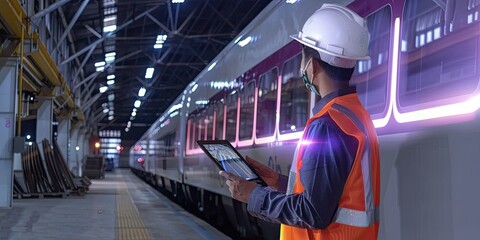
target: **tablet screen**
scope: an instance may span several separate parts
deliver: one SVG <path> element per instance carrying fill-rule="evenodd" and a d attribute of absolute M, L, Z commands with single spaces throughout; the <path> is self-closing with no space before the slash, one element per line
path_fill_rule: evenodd
<path fill-rule="evenodd" d="M 232 148 L 230 144 L 226 143 L 203 143 L 203 147 L 210 155 L 212 157 L 217 161 L 219 165 L 221 165 L 226 172 L 232 173 L 247 180 L 255 179 L 259 177 L 250 169 L 250 168 L 244 161 L 242 157 L 238 155 L 238 153 Z"/>

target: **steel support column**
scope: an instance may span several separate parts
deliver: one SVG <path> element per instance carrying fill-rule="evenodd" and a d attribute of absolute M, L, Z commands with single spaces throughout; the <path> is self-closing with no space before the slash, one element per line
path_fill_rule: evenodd
<path fill-rule="evenodd" d="M 80 176 L 79 174 L 77 162 L 77 158 L 79 150 L 80 150 L 78 144 L 78 138 L 79 130 L 80 129 L 76 128 L 72 130 L 71 131 L 70 138 L 70 142 L 72 150 L 70 155 L 68 158 L 67 163 L 68 167 L 75 175 Z"/>
<path fill-rule="evenodd" d="M 36 141 L 39 146 L 42 146 L 42 141 L 47 138 L 49 142 L 52 143 L 52 136 L 53 128 L 52 124 L 53 120 L 53 99 L 50 97 L 40 97 L 40 106 L 37 112 L 36 136 Z"/>
<path fill-rule="evenodd" d="M 13 152 L 13 139 L 15 135 L 16 96 L 17 88 L 18 58 L 0 58 L 0 133 L 2 137 L 0 137 L 0 208 L 11 208 L 13 200 L 13 165 L 14 161 Z"/>
<path fill-rule="evenodd" d="M 77 146 L 79 146 L 79 151 L 76 152 L 76 158 L 77 172 L 78 176 L 82 176 L 83 172 L 83 165 L 85 156 L 87 155 L 89 150 L 88 148 L 88 144 L 85 144 L 85 134 L 83 131 L 79 131 L 78 135 L 77 136 Z"/>
<path fill-rule="evenodd" d="M 57 141 L 59 148 L 60 151 L 63 156 L 67 164 L 69 162 L 70 150 L 70 129 L 71 123 L 70 119 L 65 119 L 67 120 L 62 120 L 59 124 L 57 130 L 58 135 L 57 136 Z"/>

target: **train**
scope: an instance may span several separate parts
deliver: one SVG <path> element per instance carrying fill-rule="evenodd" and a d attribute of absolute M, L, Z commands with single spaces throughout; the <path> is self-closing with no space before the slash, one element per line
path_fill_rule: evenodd
<path fill-rule="evenodd" d="M 370 114 L 379 137 L 381 170 L 381 198 L 379 239 L 398 240 L 477 239 L 477 228 L 479 224 L 480 208 L 475 207 L 480 200 L 480 37 L 480 0 L 378 0 L 374 1 L 354 0 L 340 0 L 334 2 L 348 7 L 366 18 L 370 34 L 369 59 L 357 62 L 351 84 L 356 86 L 360 100 Z M 246 205 L 232 199 L 218 168 L 199 148 L 196 140 L 226 139 L 243 155 L 248 155 L 284 175 L 288 174 L 295 149 L 317 97 L 305 88 L 300 76 L 301 46 L 289 36 L 299 32 L 307 18 L 326 1 L 316 0 L 278 0 L 272 2 L 229 44 L 194 79 L 130 150 L 130 166 L 132 171 L 184 207 L 221 229 L 231 229 L 231 237 L 243 239 L 278 239 L 280 226 L 251 217 L 246 210 Z"/>

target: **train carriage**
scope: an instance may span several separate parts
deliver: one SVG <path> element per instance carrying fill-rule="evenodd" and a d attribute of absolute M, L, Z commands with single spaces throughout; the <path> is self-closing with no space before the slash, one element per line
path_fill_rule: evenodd
<path fill-rule="evenodd" d="M 370 36 L 369 60 L 358 61 L 352 82 L 356 86 L 361 101 L 371 115 L 379 136 L 381 155 L 381 211 L 380 239 L 472 239 L 480 210 L 470 207 L 480 200 L 478 181 L 480 146 L 477 139 L 480 135 L 480 120 L 477 112 L 480 107 L 479 68 L 480 44 L 480 1 L 476 0 L 390 0 L 358 1 L 335 1 L 349 7 L 367 19 Z M 288 174 L 296 145 L 314 104 L 318 99 L 305 88 L 300 76 L 301 46 L 288 36 L 298 32 L 305 21 L 324 1 L 273 1 L 194 80 L 151 127 L 130 151 L 130 166 L 134 171 L 182 205 L 205 218 L 214 225 L 233 226 L 234 235 L 249 238 L 278 239 L 278 226 L 252 218 L 246 213 L 246 206 L 232 199 L 223 179 L 218 174 L 218 168 L 199 148 L 196 140 L 225 139 L 231 142 L 240 152 L 262 162 L 281 174 Z"/>

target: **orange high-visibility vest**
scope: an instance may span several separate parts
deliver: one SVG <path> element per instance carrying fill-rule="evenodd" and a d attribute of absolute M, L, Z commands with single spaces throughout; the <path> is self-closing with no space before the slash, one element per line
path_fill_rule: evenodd
<path fill-rule="evenodd" d="M 347 134 L 354 137 L 358 140 L 358 148 L 355 159 L 345 185 L 334 217 L 331 224 L 325 229 L 312 229 L 295 227 L 282 224 L 281 229 L 280 239 L 303 239 L 338 240 L 376 240 L 378 236 L 379 222 L 380 188 L 380 180 L 379 149 L 377 135 L 370 116 L 361 104 L 356 93 L 337 97 L 328 102 L 321 111 L 307 121 L 306 130 L 312 121 L 326 114 L 328 114 L 339 127 L 343 131 Z M 301 182 L 300 171 L 302 167 L 302 144 L 299 145 L 296 158 L 296 175 L 294 185 L 291 194 L 298 194 L 303 192 L 304 188 Z"/>

